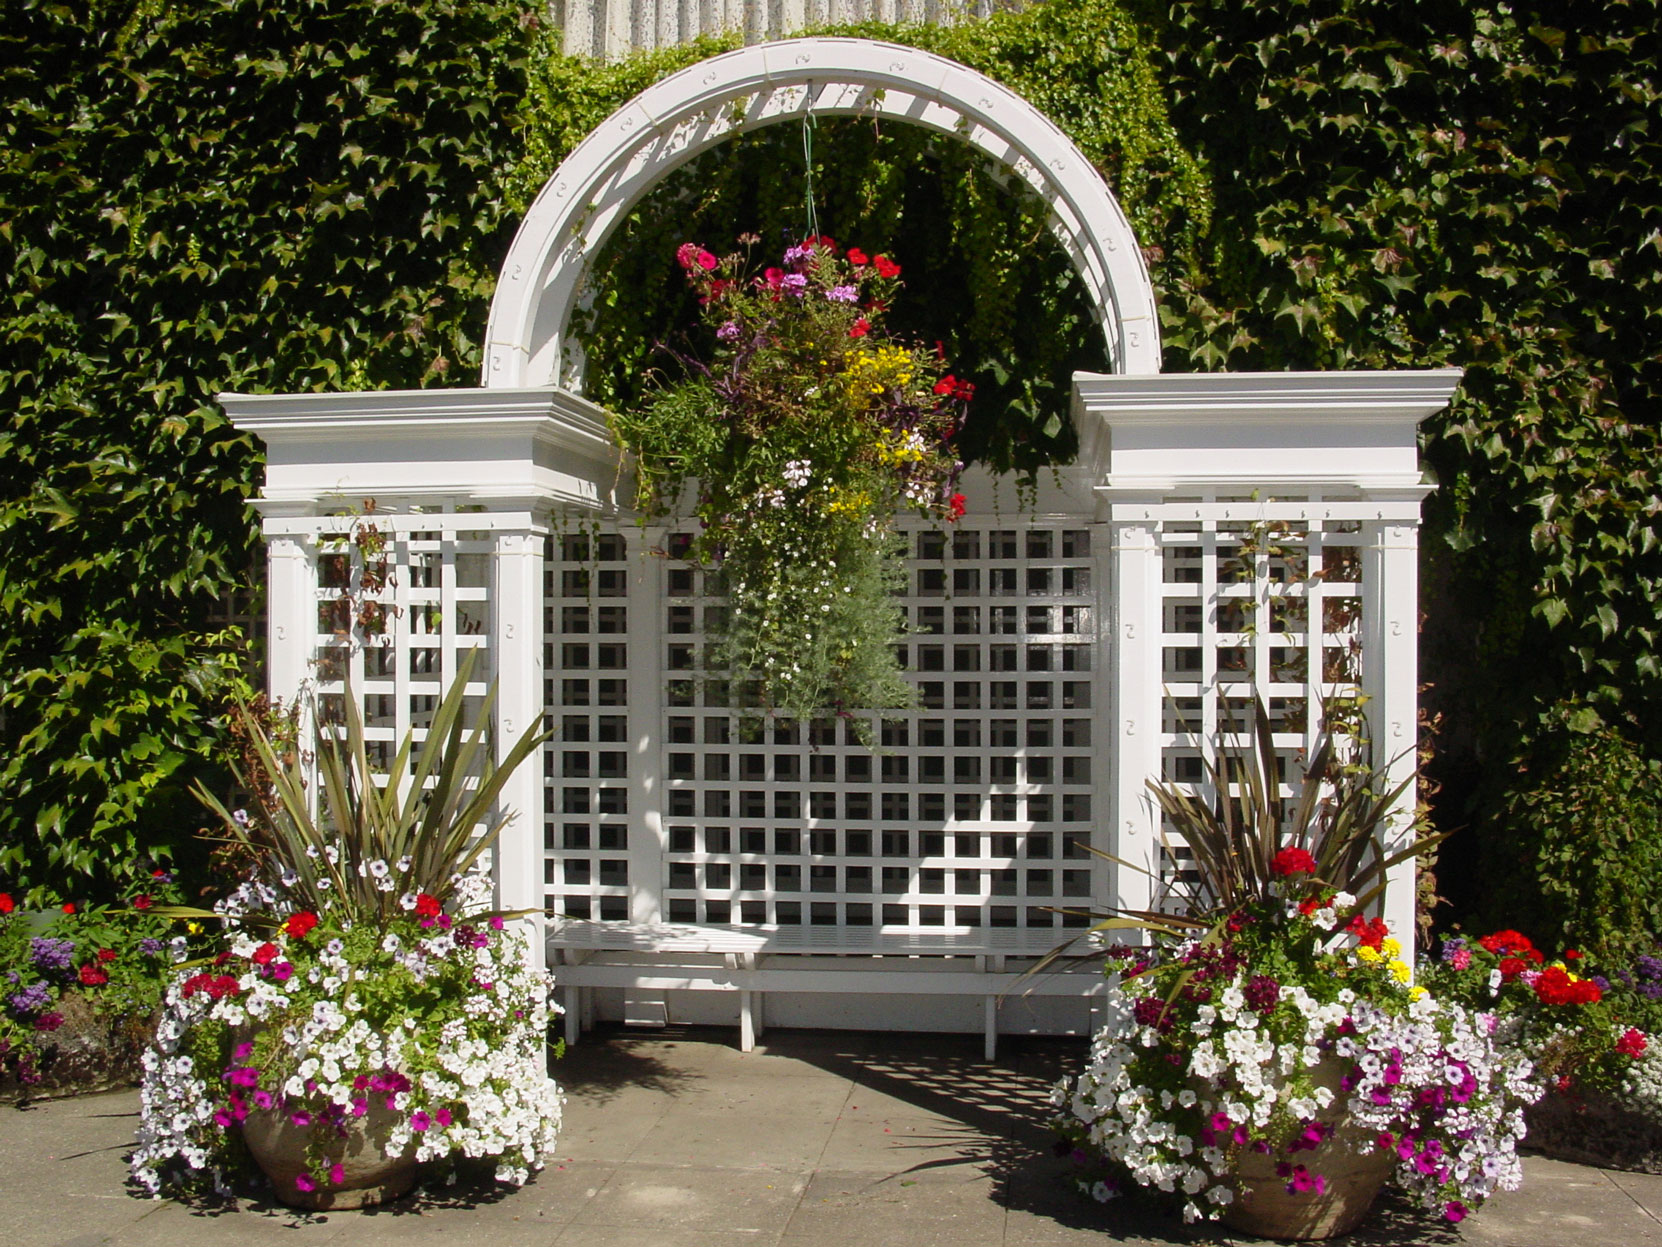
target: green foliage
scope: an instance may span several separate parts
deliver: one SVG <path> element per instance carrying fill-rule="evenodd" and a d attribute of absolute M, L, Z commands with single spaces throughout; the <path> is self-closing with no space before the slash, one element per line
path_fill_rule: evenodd
<path fill-rule="evenodd" d="M 1425 673 L 1450 726 L 1442 765 L 1449 776 L 1485 773 L 1486 789 L 1451 783 L 1442 817 L 1451 823 L 1475 819 L 1496 837 L 1508 834 L 1492 820 L 1516 779 L 1498 763 L 1529 745 L 1553 703 L 1573 688 L 1599 716 L 1632 724 L 1648 756 L 1662 756 L 1662 685 L 1656 657 L 1662 574 L 1657 538 L 1658 386 L 1662 379 L 1662 233 L 1653 173 L 1662 132 L 1657 81 L 1660 18 L 1654 0 L 1592 5 L 1315 0 L 1292 7 L 1272 0 L 1151 0 L 1139 6 L 1162 40 L 1174 122 L 1214 172 L 1214 227 L 1198 254 L 1169 253 L 1153 270 L 1161 291 L 1167 367 L 1173 370 L 1462 366 L 1468 375 L 1453 408 L 1427 423 L 1423 445 L 1441 488 L 1427 501 Z"/>
<path fill-rule="evenodd" d="M 0 878 L 21 889 L 68 888 L 130 873 L 140 847 L 164 854 L 188 838 L 188 779 L 216 780 L 220 711 L 241 670 L 232 660 L 246 644 L 213 623 L 220 596 L 249 579 L 257 529 L 244 502 L 260 476 L 256 447 L 229 427 L 212 398 L 221 389 L 284 391 L 472 381 L 494 272 L 514 223 L 499 208 L 497 181 L 519 156 L 513 133 L 534 17 L 507 0 L 193 0 L 177 5 L 70 6 L 39 0 L 6 0 L 0 50 Z"/>
<path fill-rule="evenodd" d="M 967 458 L 1027 472 L 1072 455 L 1075 437 L 1067 416 L 1074 370 L 1107 368 L 1103 339 L 1070 261 L 1048 233 L 1043 205 L 1002 185 L 980 155 L 958 140 L 908 125 L 855 118 L 818 121 L 812 136 L 813 181 L 820 229 L 841 242 L 892 255 L 906 266 L 907 291 L 891 318 L 896 334 L 941 346 L 979 395 L 959 446 Z M 866 24 L 821 32 L 883 39 L 933 51 L 988 74 L 1041 107 L 1109 178 L 1134 225 L 1144 239 L 1192 238 L 1207 228 L 1210 210 L 1205 178 L 1168 120 L 1148 41 L 1120 8 L 1082 0 L 1054 0 L 1027 12 L 951 27 Z M 588 396 L 619 410 L 635 406 L 650 387 L 656 342 L 678 343 L 696 322 L 698 307 L 673 270 L 674 248 L 690 238 L 725 239 L 743 227 L 780 246 L 806 235 L 803 131 L 790 121 L 724 143 L 661 182 L 609 239 L 591 266 L 589 308 L 577 325 L 589 356 Z M 727 44 L 712 44 L 596 67 L 551 53 L 534 67 L 524 185 L 538 184 L 592 123 L 655 79 Z"/>
<path fill-rule="evenodd" d="M 1516 768 L 1517 778 L 1498 822 L 1505 832 L 1487 842 L 1488 868 L 1494 879 L 1490 920 L 1521 928 L 1544 944 L 1582 949 L 1604 965 L 1619 965 L 1653 952 L 1662 924 L 1662 895 L 1656 883 L 1662 876 L 1662 767 L 1644 758 L 1631 742 L 1613 730 L 1577 731 L 1573 707 L 1562 707 L 1556 729 L 1538 739 Z"/>

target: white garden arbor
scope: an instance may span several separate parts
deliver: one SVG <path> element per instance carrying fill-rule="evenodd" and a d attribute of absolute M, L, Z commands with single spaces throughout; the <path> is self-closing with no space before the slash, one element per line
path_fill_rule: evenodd
<path fill-rule="evenodd" d="M 1150 903 L 1149 880 L 1088 853 L 1088 847 L 1167 871 L 1146 779 L 1198 780 L 1202 743 L 1263 692 L 1289 755 L 1307 744 L 1324 694 L 1362 691 L 1377 756 L 1410 773 L 1416 729 L 1416 533 L 1423 494 L 1415 427 L 1450 399 L 1457 371 L 1161 375 L 1154 294 L 1133 233 L 1105 184 L 1062 133 L 1017 96 L 967 68 L 918 50 L 854 39 L 798 39 L 748 48 L 697 64 L 642 93 L 593 132 L 542 189 L 505 262 L 491 313 L 483 389 L 221 397 L 235 424 L 265 439 L 269 467 L 259 506 L 270 550 L 271 693 L 356 694 L 380 739 L 423 725 L 462 649 L 487 648 L 501 686 L 497 725 L 504 740 L 543 717 L 560 733 L 504 794 L 516 814 L 496 854 L 502 904 L 555 914 L 573 1034 L 586 1017 L 741 1022 L 747 1045 L 765 1016 L 771 1024 L 978 1030 L 1065 1032 L 1087 1027 L 1093 976 L 1056 977 L 998 1003 L 1025 959 L 1079 932 L 1061 910 Z M 1043 201 L 1099 315 L 1111 372 L 1075 378 L 1081 458 L 1048 477 L 1025 509 L 1009 483 L 971 473 L 968 514 L 949 532 L 913 527 L 905 647 L 918 707 L 883 719 L 875 754 L 831 722 L 748 732 L 698 666 L 709 589 L 673 526 L 643 528 L 616 505 L 620 464 L 601 411 L 581 397 L 582 352 L 567 330 L 589 264 L 619 220 L 672 169 L 734 134 L 809 114 L 868 114 L 928 127 L 968 142 Z M 352 536 L 371 522 L 388 538 L 387 627 L 373 636 L 340 623 L 360 597 Z M 1386 916 L 1411 935 L 1413 880 L 1404 866 L 1386 895 Z M 1408 808 L 1388 834 L 1400 843 Z"/>

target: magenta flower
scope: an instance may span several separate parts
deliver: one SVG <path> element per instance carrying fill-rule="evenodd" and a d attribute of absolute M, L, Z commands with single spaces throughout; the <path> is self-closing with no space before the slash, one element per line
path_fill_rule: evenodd
<path fill-rule="evenodd" d="M 251 1041 L 245 1041 L 237 1044 L 233 1051 L 233 1059 L 239 1061 L 246 1061 L 248 1057 L 252 1054 L 254 1046 Z"/>
<path fill-rule="evenodd" d="M 453 1117 L 450 1111 L 445 1108 L 439 1108 L 434 1115 L 434 1119 L 441 1128 L 449 1127 L 452 1123 Z"/>
<path fill-rule="evenodd" d="M 418 1110 L 411 1116 L 411 1129 L 417 1132 L 424 1132 L 431 1126 L 431 1119 L 425 1111 Z M 390 1098 L 388 1107 L 391 1107 Z"/>
<path fill-rule="evenodd" d="M 294 1178 L 294 1184 L 297 1190 L 304 1192 L 314 1192 L 317 1188 L 317 1183 L 309 1174 L 303 1172 Z"/>
<path fill-rule="evenodd" d="M 342 1163 L 336 1162 L 330 1168 L 328 1176 L 331 1185 L 341 1185 L 345 1180 L 344 1167 Z"/>
<path fill-rule="evenodd" d="M 263 1110 L 267 1110 L 273 1107 L 274 1100 L 270 1093 L 264 1090 L 255 1090 L 252 1097 L 256 1107 Z"/>

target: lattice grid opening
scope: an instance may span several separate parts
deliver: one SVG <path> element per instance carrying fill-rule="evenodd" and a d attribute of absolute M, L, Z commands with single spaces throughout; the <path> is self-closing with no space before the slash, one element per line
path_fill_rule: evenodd
<path fill-rule="evenodd" d="M 1084 847 L 1092 835 L 1099 762 L 1099 557 L 1091 529 L 1078 520 L 1023 525 L 966 522 L 950 531 L 908 526 L 911 555 L 907 591 L 900 602 L 914 630 L 897 641 L 919 700 L 916 708 L 874 721 L 875 752 L 846 721 L 764 725 L 735 713 L 728 684 L 702 670 L 706 628 L 723 607 L 715 574 L 684 561 L 689 535 L 670 533 L 646 566 L 639 604 L 627 600 L 645 536 L 636 528 L 568 535 L 551 543 L 548 571 L 548 692 L 562 731 L 550 756 L 545 891 L 552 910 L 574 918 L 626 919 L 631 885 L 660 889 L 662 917 L 681 922 L 873 927 L 896 932 L 995 927 L 1051 928 L 1084 922 L 1050 908 L 1091 904 L 1093 860 Z M 630 878 L 630 837 L 653 834 L 653 821 L 630 809 L 630 745 L 625 708 L 642 681 L 660 681 L 663 703 L 654 763 L 661 778 L 662 878 Z M 644 628 L 657 633 L 656 654 L 642 653 L 630 637 Z M 651 625 L 629 614 L 653 610 Z"/>

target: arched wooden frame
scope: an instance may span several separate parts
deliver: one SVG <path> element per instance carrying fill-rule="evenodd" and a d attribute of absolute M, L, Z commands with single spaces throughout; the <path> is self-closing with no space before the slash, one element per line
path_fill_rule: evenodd
<path fill-rule="evenodd" d="M 661 180 L 706 149 L 745 131 L 814 114 L 872 116 L 926 127 L 959 138 L 1027 184 L 1049 206 L 1052 228 L 1084 282 L 1105 338 L 1111 369 L 1122 374 L 1157 374 L 1160 354 L 1154 294 L 1137 240 L 1115 198 L 1089 161 L 1057 127 L 1019 96 L 976 71 L 930 53 L 873 40 L 806 38 L 752 46 L 699 63 L 645 90 L 595 129 L 561 165 L 532 203 L 503 266 L 490 314 L 483 384 L 490 388 L 560 385 L 580 393 L 584 369 L 583 352 L 568 330 L 588 264 L 626 214 Z"/>

